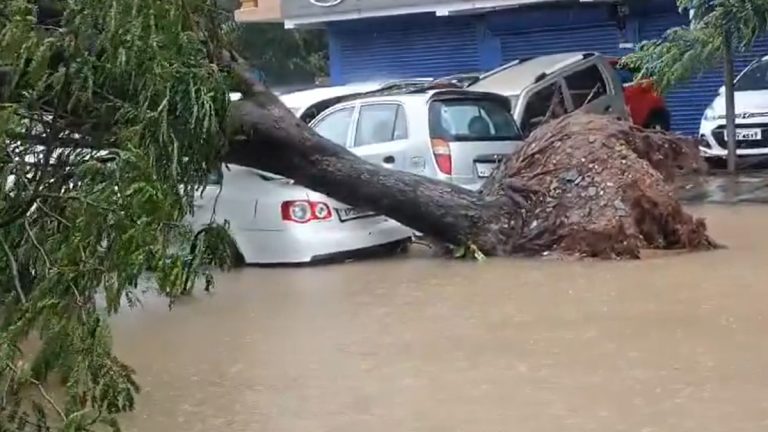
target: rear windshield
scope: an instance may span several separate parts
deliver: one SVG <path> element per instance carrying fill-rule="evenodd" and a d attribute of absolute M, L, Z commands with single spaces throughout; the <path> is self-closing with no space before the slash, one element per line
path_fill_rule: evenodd
<path fill-rule="evenodd" d="M 763 90 L 768 89 L 768 61 L 763 61 L 753 65 L 753 66 L 747 69 L 736 81 L 734 85 L 735 91 L 746 91 Z"/>
<path fill-rule="evenodd" d="M 430 134 L 432 138 L 440 138 L 449 141 L 491 141 L 518 140 L 522 139 L 522 133 L 510 113 L 506 111 L 504 105 L 492 100 L 484 99 L 448 99 L 431 101 L 429 108 L 429 118 Z"/>

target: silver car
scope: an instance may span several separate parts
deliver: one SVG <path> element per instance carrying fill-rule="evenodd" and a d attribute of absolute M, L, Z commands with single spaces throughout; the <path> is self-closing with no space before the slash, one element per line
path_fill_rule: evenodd
<path fill-rule="evenodd" d="M 346 147 L 365 160 L 388 167 L 451 182 L 472 189 L 478 189 L 505 155 L 514 152 L 522 143 L 522 134 L 511 114 L 509 99 L 496 94 L 458 89 L 435 89 L 428 86 L 414 86 L 414 88 L 390 94 L 365 96 L 337 104 L 319 115 L 310 124 L 316 131 L 333 142 Z"/>
<path fill-rule="evenodd" d="M 231 164 L 222 165 L 222 169 L 212 175 L 207 186 L 197 196 L 194 205 L 194 213 L 187 216 L 187 221 L 196 232 L 213 221 L 221 223 L 228 221 L 231 236 L 244 263 L 264 265 L 305 263 L 358 257 L 372 251 L 396 251 L 404 249 L 411 241 L 413 231 L 392 220 L 374 213 L 351 207 L 295 184 L 291 180 L 249 168 Z"/>

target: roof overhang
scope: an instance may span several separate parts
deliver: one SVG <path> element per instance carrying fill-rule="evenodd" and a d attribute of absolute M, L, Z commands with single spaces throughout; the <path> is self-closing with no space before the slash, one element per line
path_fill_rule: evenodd
<path fill-rule="evenodd" d="M 313 26 L 328 22 L 380 17 L 426 13 L 433 13 L 438 16 L 466 15 L 483 13 L 495 10 L 549 3 L 569 3 L 574 4 L 583 3 L 587 4 L 606 3 L 616 3 L 621 0 L 486 0 L 462 1 L 453 0 L 441 2 L 433 2 L 419 1 L 417 5 L 403 6 L 367 10 L 363 9 L 358 9 L 336 13 L 327 13 L 308 16 L 294 17 L 284 16 L 285 28 L 291 28 Z"/>

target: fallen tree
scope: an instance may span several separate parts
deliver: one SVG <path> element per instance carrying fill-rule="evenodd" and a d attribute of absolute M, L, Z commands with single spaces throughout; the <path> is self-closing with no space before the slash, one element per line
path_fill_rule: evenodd
<path fill-rule="evenodd" d="M 409 173 L 395 171 L 364 161 L 345 149 L 321 137 L 296 118 L 265 88 L 243 76 L 248 88 L 244 99 L 232 105 L 229 118 L 228 132 L 232 138 L 227 161 L 272 172 L 294 179 L 297 183 L 349 204 L 384 214 L 438 241 L 455 246 L 469 246 L 487 255 L 503 256 L 555 253 L 604 258 L 639 258 L 641 249 L 710 249 L 718 246 L 708 235 L 705 222 L 688 214 L 674 196 L 671 182 L 677 174 L 701 171 L 704 166 L 693 140 L 658 131 L 650 131 L 607 117 L 577 112 L 546 123 L 529 137 L 519 152 L 506 159 L 478 193 L 454 185 Z"/>
<path fill-rule="evenodd" d="M 229 67 L 240 67 L 226 51 L 232 46 L 232 22 L 216 8 L 214 0 L 79 0 L 10 0 L 0 16 L 0 170 L 5 178 L 0 195 L 0 431 L 44 430 L 91 431 L 103 426 L 118 431 L 117 414 L 133 409 L 138 387 L 131 369 L 112 353 L 108 315 L 116 313 L 124 303 L 135 305 L 146 288 L 172 299 L 187 293 L 204 271 L 203 262 L 226 266 L 222 227 L 212 226 L 196 235 L 181 220 L 193 207 L 194 195 L 224 152 L 230 161 L 282 174 L 349 204 L 381 212 L 446 244 L 474 247 L 490 255 L 534 254 L 551 251 L 605 257 L 636 257 L 643 247 L 706 249 L 714 246 L 703 223 L 684 213 L 666 182 L 679 169 L 696 171 L 699 163 L 693 146 L 667 135 L 647 132 L 602 118 L 574 115 L 551 122 L 536 132 L 517 155 L 507 160 L 479 194 L 452 185 L 368 164 L 309 130 L 268 91 L 247 79 L 247 72 L 234 74 L 247 85 L 246 100 L 228 108 Z M 120 155 L 109 163 L 93 163 L 77 156 L 85 149 Z M 52 397 L 47 386 L 55 376 L 67 390 Z M 29 336 L 39 336 L 39 349 L 31 353 L 22 349 Z M 227 118 L 230 141 L 220 129 Z"/>

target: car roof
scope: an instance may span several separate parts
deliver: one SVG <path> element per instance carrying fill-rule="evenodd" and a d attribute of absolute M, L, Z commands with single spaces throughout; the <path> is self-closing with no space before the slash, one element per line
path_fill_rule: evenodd
<path fill-rule="evenodd" d="M 297 114 L 303 113 L 306 109 L 319 102 L 326 100 L 354 94 L 371 92 L 386 86 L 402 82 L 428 82 L 432 78 L 413 78 L 415 79 L 399 80 L 376 81 L 353 83 L 342 86 L 321 87 L 282 94 L 279 97 L 284 104 Z"/>
<path fill-rule="evenodd" d="M 322 100 L 346 95 L 354 93 L 372 91 L 379 87 L 378 83 L 360 83 L 342 86 L 322 87 L 287 93 L 279 96 L 283 103 L 290 108 L 300 110 Z"/>
<path fill-rule="evenodd" d="M 569 52 L 535 57 L 524 60 L 515 60 L 480 76 L 476 82 L 468 86 L 469 89 L 496 92 L 507 96 L 520 94 L 527 87 L 537 82 L 558 69 L 586 58 L 598 55 L 592 52 Z"/>
<path fill-rule="evenodd" d="M 472 89 L 465 89 L 458 86 L 453 86 L 449 85 L 436 88 L 427 84 L 421 86 L 417 85 L 389 90 L 374 91 L 367 94 L 355 95 L 343 101 L 344 103 L 349 102 L 375 102 L 379 101 L 383 102 L 397 100 L 403 100 L 414 99 L 427 101 L 428 100 L 437 100 L 447 98 L 455 98 L 459 97 L 493 99 L 506 106 L 509 111 L 511 108 L 508 98 L 496 93 L 479 91 Z"/>

